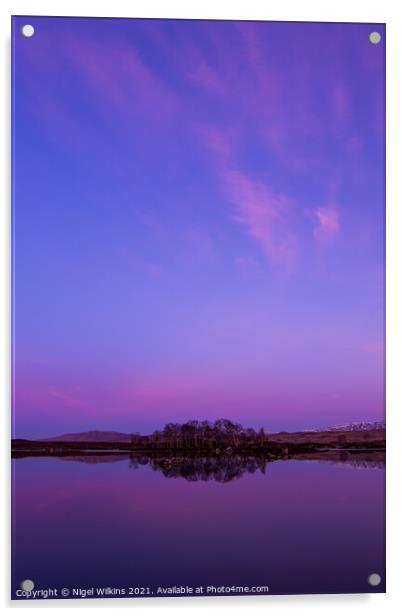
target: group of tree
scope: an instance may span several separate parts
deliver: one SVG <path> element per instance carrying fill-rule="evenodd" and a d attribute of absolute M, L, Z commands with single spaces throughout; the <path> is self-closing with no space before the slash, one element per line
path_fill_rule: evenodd
<path fill-rule="evenodd" d="M 263 427 L 258 432 L 253 428 L 245 428 L 240 424 L 227 419 L 219 419 L 214 422 L 193 420 L 182 424 L 176 423 L 169 423 L 161 430 L 155 430 L 150 436 L 143 436 L 136 434 L 131 434 L 131 443 L 134 448 L 141 448 L 179 450 L 196 450 L 200 451 L 215 450 L 237 449 L 263 446 L 266 442 L 267 437 Z"/>

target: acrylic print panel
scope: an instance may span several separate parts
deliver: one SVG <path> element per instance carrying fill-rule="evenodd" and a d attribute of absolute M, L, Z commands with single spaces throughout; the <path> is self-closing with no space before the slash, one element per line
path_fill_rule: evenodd
<path fill-rule="evenodd" d="M 384 358 L 384 24 L 295 23 L 29 17 L 13 17 L 12 57 L 13 123 L 13 534 L 12 599 L 321 593 L 385 592 L 384 492 L 385 452 Z"/>

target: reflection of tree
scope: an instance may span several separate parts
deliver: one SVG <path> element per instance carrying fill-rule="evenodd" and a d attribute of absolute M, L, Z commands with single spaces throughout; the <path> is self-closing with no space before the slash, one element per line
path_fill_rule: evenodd
<path fill-rule="evenodd" d="M 297 453 L 292 456 L 278 457 L 271 456 L 269 453 L 252 455 L 244 453 L 201 454 L 193 453 L 176 453 L 149 452 L 145 453 L 135 452 L 120 454 L 110 454 L 106 452 L 95 455 L 76 455 L 64 456 L 59 459 L 90 464 L 107 463 L 128 460 L 130 468 L 135 470 L 148 465 L 155 471 L 160 472 L 167 478 L 173 478 L 182 477 L 189 481 L 206 481 L 211 480 L 224 483 L 258 471 L 265 474 L 268 464 L 278 459 L 288 459 L 323 462 L 362 469 L 385 468 L 385 451 L 359 451 L 328 450 L 330 451 Z"/>
<path fill-rule="evenodd" d="M 166 478 L 176 478 L 181 477 L 191 481 L 207 481 L 212 480 L 225 483 L 241 477 L 246 473 L 254 473 L 258 471 L 265 474 L 268 461 L 265 457 L 254 456 L 234 455 L 204 456 L 168 456 L 146 455 L 130 454 L 130 467 L 135 469 L 144 464 L 149 464 L 153 470 L 161 472 Z"/>
<path fill-rule="evenodd" d="M 215 481 L 225 483 L 238 479 L 247 474 L 252 474 L 258 471 L 265 474 L 269 463 L 275 462 L 275 458 L 268 455 L 227 454 L 213 455 L 181 454 L 164 455 L 156 452 L 144 454 L 132 452 L 129 456 L 130 468 L 137 469 L 148 464 L 155 471 L 160 472 L 167 478 L 184 478 L 189 481 Z M 328 452 L 298 454 L 292 457 L 297 460 L 307 460 L 346 465 L 361 469 L 368 468 L 383 468 L 385 464 L 385 452 L 359 452 L 327 451 Z"/>

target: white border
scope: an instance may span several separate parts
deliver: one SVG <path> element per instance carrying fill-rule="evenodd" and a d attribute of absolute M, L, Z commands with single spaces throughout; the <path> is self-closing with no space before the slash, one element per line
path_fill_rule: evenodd
<path fill-rule="evenodd" d="M 1 601 L 7 607 L 16 609 L 37 608 L 81 610 L 129 608 L 150 613 L 161 609 L 168 614 L 178 610 L 189 612 L 202 611 L 239 614 L 250 608 L 259 612 L 272 610 L 303 615 L 337 613 L 344 610 L 355 615 L 387 613 L 401 602 L 398 594 L 402 552 L 400 525 L 402 521 L 401 477 L 400 460 L 402 429 L 402 395 L 397 380 L 402 381 L 402 295 L 401 291 L 402 277 L 402 213 L 402 157 L 401 153 L 402 135 L 402 90 L 401 86 L 402 36 L 401 3 L 390 0 L 340 0 L 333 2 L 318 0 L 281 0 L 275 3 L 264 0 L 205 0 L 201 3 L 179 0 L 150 0 L 146 2 L 115 0 L 111 2 L 83 0 L 36 0 L 34 4 L 26 0 L 3 0 L 0 8 L 1 64 L 1 114 L 0 185 L 2 193 L 0 227 L 0 322 L 1 326 L 0 387 L 2 405 L 3 437 L 1 451 L 1 474 L 5 507 L 1 511 L 1 528 L 3 535 L 0 577 Z M 263 597 L 135 600 L 39 601 L 26 603 L 9 601 L 9 502 L 10 370 L 9 350 L 10 346 L 9 270 L 10 264 L 10 168 L 9 157 L 10 121 L 9 85 L 10 39 L 10 14 L 35 15 L 54 15 L 242 19 L 262 19 L 292 21 L 309 21 L 374 22 L 387 23 L 387 595 L 363 595 Z"/>

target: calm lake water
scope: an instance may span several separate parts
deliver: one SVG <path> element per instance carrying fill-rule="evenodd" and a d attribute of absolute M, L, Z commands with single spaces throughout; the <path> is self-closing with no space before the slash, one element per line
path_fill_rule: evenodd
<path fill-rule="evenodd" d="M 191 464 L 172 468 L 117 456 L 113 458 L 64 459 L 52 458 L 29 458 L 14 460 L 13 598 L 22 580 L 33 579 L 36 588 L 147 587 L 155 594 L 158 587 L 188 586 L 269 586 L 269 594 L 316 593 L 385 592 L 385 469 L 374 466 L 363 468 L 321 461 L 289 460 L 260 465 L 250 460 L 228 469 L 216 468 L 216 462 L 200 463 L 195 471 Z M 379 573 L 383 581 L 375 589 L 369 586 L 367 579 L 371 573 Z"/>

